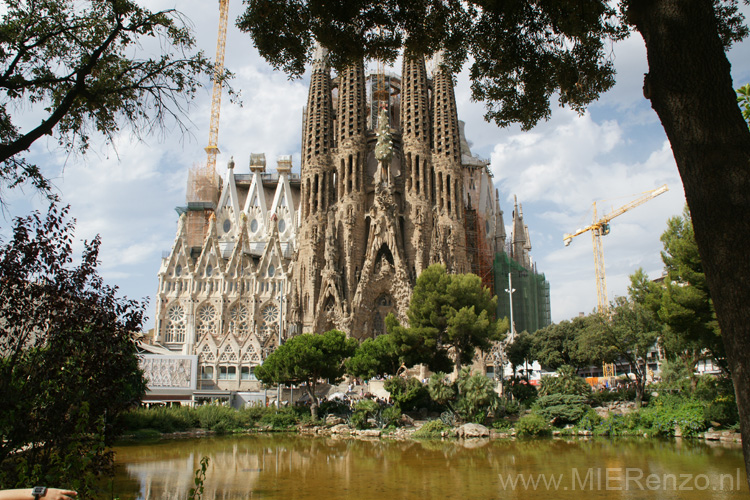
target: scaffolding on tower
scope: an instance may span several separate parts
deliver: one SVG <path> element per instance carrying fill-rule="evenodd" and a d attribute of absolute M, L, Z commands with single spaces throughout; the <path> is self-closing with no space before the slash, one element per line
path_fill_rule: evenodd
<path fill-rule="evenodd" d="M 187 206 L 177 210 L 181 213 L 186 213 L 186 229 L 189 248 L 197 248 L 202 247 L 208 228 L 211 217 L 214 215 L 218 201 L 222 182 L 216 172 L 216 157 L 219 152 L 218 143 L 218 138 L 224 65 L 228 19 L 228 0 L 219 0 L 219 23 L 217 40 L 216 59 L 214 69 L 212 98 L 208 145 L 205 149 L 207 156 L 206 164 L 194 164 L 189 171 L 186 194 Z"/>

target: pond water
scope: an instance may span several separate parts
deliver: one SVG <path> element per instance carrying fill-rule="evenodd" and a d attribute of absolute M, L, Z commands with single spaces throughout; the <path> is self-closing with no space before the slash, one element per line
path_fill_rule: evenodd
<path fill-rule="evenodd" d="M 185 499 L 204 455 L 210 459 L 205 481 L 204 500 L 223 499 L 357 499 L 520 499 L 529 500 L 553 498 L 566 499 L 750 499 L 740 447 L 685 440 L 642 440 L 576 439 L 448 441 L 433 440 L 405 441 L 344 439 L 276 434 L 161 441 L 147 444 L 130 444 L 116 447 L 117 473 L 112 488 L 115 498 L 148 500 Z"/>

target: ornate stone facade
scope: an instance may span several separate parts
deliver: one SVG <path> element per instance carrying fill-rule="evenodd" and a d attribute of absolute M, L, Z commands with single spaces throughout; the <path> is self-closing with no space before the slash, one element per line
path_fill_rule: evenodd
<path fill-rule="evenodd" d="M 361 340 L 384 332 L 384 317 L 392 311 L 404 323 L 412 289 L 420 272 L 432 263 L 443 263 L 450 272 L 469 272 L 478 246 L 489 255 L 504 248 L 505 233 L 487 162 L 471 156 L 459 123 L 451 74 L 444 71 L 438 59 L 431 79 L 427 73 L 424 59 L 404 57 L 402 77 L 381 73 L 365 76 L 363 63 L 351 66 L 332 79 L 323 49 L 318 51 L 313 65 L 308 103 L 304 116 L 301 176 L 300 225 L 287 320 L 294 332 L 323 332 L 335 327 Z M 467 203 L 482 225 L 480 245 L 467 245 L 466 220 Z"/>
<path fill-rule="evenodd" d="M 234 161 L 229 164 L 218 203 L 202 202 L 196 207 L 192 204 L 177 210 L 181 213 L 174 245 L 159 270 L 155 340 L 172 351 L 188 355 L 198 355 L 199 371 L 199 389 L 240 390 L 256 390 L 258 386 L 252 371 L 288 332 L 283 317 L 287 306 L 285 296 L 290 287 L 291 261 L 297 239 L 299 191 L 299 176 L 291 174 L 291 157 L 280 157 L 277 174 L 266 173 L 264 155 L 252 155 L 249 174 L 234 173 Z M 187 223 L 191 210 L 207 213 L 208 228 L 196 238 Z M 204 241 L 201 247 L 191 247 L 189 241 Z"/>

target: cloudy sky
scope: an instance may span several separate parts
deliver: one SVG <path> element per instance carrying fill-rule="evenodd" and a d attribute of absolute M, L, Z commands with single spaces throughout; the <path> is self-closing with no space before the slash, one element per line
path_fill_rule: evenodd
<path fill-rule="evenodd" d="M 483 104 L 471 102 L 467 72 L 460 74 L 456 88 L 459 118 L 466 123 L 466 135 L 474 153 L 490 160 L 506 224 L 510 226 L 514 195 L 518 196 L 531 236 L 533 260 L 551 284 L 552 319 L 556 322 L 596 308 L 592 242 L 587 233 L 576 238 L 568 248 L 563 246 L 562 235 L 590 223 L 594 200 L 601 214 L 628 202 L 643 192 L 667 183 L 670 191 L 615 219 L 604 244 L 608 296 L 625 295 L 629 275 L 641 266 L 652 278 L 661 275 L 660 238 L 669 217 L 680 214 L 684 205 L 684 192 L 665 133 L 641 91 L 643 74 L 648 71 L 642 40 L 637 35 L 611 48 L 617 71 L 617 86 L 582 115 L 556 107 L 550 120 L 525 133 L 517 127 L 500 129 L 483 121 Z M 85 158 L 65 156 L 53 141 L 36 143 L 32 151 L 33 159 L 43 165 L 77 222 L 76 238 L 87 239 L 102 234 L 101 274 L 130 298 L 154 298 L 162 253 L 172 248 L 178 216 L 173 208 L 184 204 L 188 168 L 205 160 L 210 114 L 211 91 L 207 87 L 190 106 L 188 133 L 170 129 L 139 142 L 124 132 L 112 147 L 95 147 Z M 225 66 L 236 74 L 232 86 L 241 93 L 242 106 L 223 100 L 217 165 L 222 176 L 230 156 L 235 158 L 238 173 L 247 172 L 250 153 L 265 153 L 269 166 L 274 166 L 277 155 L 292 154 L 295 168 L 299 168 L 302 109 L 306 102 L 307 79 L 290 81 L 283 73 L 275 72 L 259 57 L 250 40 L 232 25 L 242 9 L 240 0 L 232 0 Z M 215 53 L 219 3 L 205 0 L 143 0 L 152 10 L 177 7 L 191 20 L 199 46 L 211 56 Z M 8 208 L 0 221 L 5 236 L 12 217 L 33 209 L 46 210 L 45 202 L 30 189 L 5 192 Z M 729 54 L 736 88 L 750 81 L 750 41 L 735 46 Z M 153 327 L 153 307 L 151 303 L 146 328 Z"/>

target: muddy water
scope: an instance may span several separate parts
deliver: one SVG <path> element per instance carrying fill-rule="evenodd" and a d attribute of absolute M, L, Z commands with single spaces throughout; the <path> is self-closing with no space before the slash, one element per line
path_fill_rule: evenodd
<path fill-rule="evenodd" d="M 423 441 L 401 442 L 382 440 L 369 441 L 288 435 L 269 435 L 179 440 L 117 447 L 117 475 L 112 488 L 113 495 L 122 499 L 186 499 L 202 457 L 209 456 L 203 499 L 322 499 L 326 500 L 349 499 L 520 499 L 529 500 L 553 498 L 583 500 L 613 499 L 749 499 L 740 446 L 713 445 L 691 441 L 623 440 L 563 440 Z"/>

